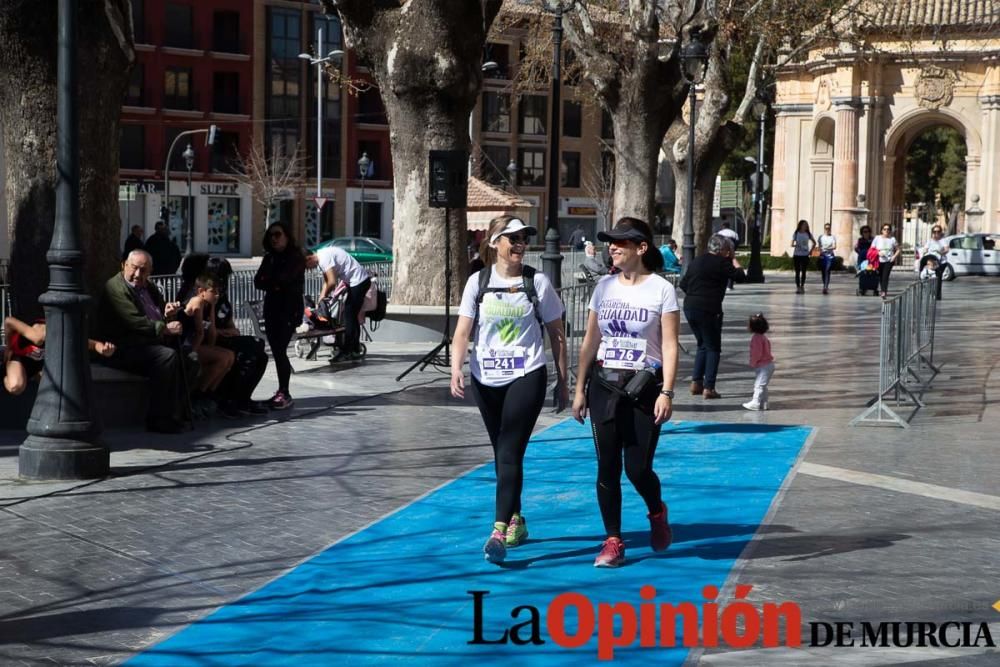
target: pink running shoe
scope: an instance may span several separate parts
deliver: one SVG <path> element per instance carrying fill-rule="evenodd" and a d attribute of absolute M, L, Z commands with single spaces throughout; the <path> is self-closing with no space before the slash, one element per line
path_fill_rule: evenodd
<path fill-rule="evenodd" d="M 503 562 L 506 556 L 506 537 L 507 525 L 501 522 L 496 522 L 490 537 L 483 546 L 484 558 L 489 562 L 498 564 Z"/>
<path fill-rule="evenodd" d="M 608 537 L 602 545 L 602 549 L 594 563 L 594 567 L 602 567 L 613 568 L 621 566 L 625 561 L 625 549 L 624 544 L 620 538 L 614 537 Z"/>
<path fill-rule="evenodd" d="M 661 511 L 655 514 L 648 514 L 647 516 L 650 522 L 650 532 L 651 547 L 654 552 L 661 552 L 666 550 L 670 545 L 672 541 L 672 532 L 668 520 L 667 508 L 661 501 Z"/>

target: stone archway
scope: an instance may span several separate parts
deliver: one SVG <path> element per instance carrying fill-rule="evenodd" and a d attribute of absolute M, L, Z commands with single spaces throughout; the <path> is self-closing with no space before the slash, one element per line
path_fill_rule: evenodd
<path fill-rule="evenodd" d="M 872 207 L 872 215 L 884 215 L 888 212 L 894 225 L 901 224 L 901 211 L 906 203 L 904 193 L 905 159 L 913 142 L 925 132 L 936 127 L 946 127 L 956 131 L 964 140 L 966 147 L 966 201 L 962 202 L 959 217 L 964 222 L 965 211 L 972 206 L 971 198 L 977 190 L 976 185 L 979 181 L 979 166 L 981 162 L 982 142 L 978 131 L 969 118 L 950 109 L 932 109 L 918 108 L 900 116 L 886 132 L 882 189 L 878 196 L 879 208 Z M 966 229 L 964 223 L 958 229 Z"/>
<path fill-rule="evenodd" d="M 961 0 L 948 6 L 948 16 L 935 18 L 934 12 L 902 11 L 903 4 L 923 7 L 930 0 L 887 0 L 868 24 L 854 26 L 857 39 L 820 45 L 777 73 L 776 115 L 771 216 L 771 253 L 784 255 L 796 220 L 831 221 L 838 240 L 838 253 L 849 258 L 858 227 L 872 215 L 882 215 L 902 205 L 902 172 L 905 152 L 916 137 L 934 125 L 951 127 L 964 137 L 967 146 L 965 210 L 969 230 L 1000 232 L 1000 128 L 1000 40 L 981 31 L 983 7 L 972 0 Z"/>

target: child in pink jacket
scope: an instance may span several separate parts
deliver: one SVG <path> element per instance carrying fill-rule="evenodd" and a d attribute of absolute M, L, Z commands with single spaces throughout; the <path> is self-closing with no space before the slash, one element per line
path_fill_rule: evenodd
<path fill-rule="evenodd" d="M 756 372 L 753 398 L 742 406 L 746 409 L 756 411 L 768 409 L 768 385 L 775 369 L 770 343 L 765 333 L 769 330 L 769 324 L 762 313 L 756 313 L 749 318 L 748 328 L 753 334 L 750 341 L 750 365 Z"/>

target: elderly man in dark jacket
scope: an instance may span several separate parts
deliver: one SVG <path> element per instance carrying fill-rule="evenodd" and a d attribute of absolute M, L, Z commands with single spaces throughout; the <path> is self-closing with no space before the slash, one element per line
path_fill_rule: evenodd
<path fill-rule="evenodd" d="M 709 239 L 707 253 L 694 259 L 679 283 L 679 287 L 685 292 L 683 307 L 686 318 L 697 342 L 697 350 L 691 384 L 691 395 L 702 394 L 705 399 L 716 399 L 721 397 L 714 389 L 721 355 L 721 335 L 723 320 L 722 304 L 729 281 L 744 282 L 745 274 L 735 257 L 734 246 L 728 238 L 717 234 Z"/>
<path fill-rule="evenodd" d="M 117 351 L 105 363 L 113 367 L 150 377 L 150 403 L 147 415 L 147 429 L 158 432 L 177 433 L 189 427 L 190 418 L 183 373 L 183 359 L 178 349 L 169 345 L 170 338 L 182 334 L 181 323 L 175 319 L 181 309 L 179 303 L 165 303 L 157 287 L 148 281 L 152 268 L 152 259 L 146 251 L 134 250 L 126 258 L 122 271 L 106 282 L 101 298 L 96 325 L 103 339 L 114 342 Z"/>

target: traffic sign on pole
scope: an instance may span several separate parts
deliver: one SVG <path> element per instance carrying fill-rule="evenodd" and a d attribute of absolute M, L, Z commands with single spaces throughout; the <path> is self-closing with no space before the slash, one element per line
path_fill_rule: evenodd
<path fill-rule="evenodd" d="M 313 199 L 316 205 L 317 210 L 321 211 L 327 201 L 327 198 L 321 197 L 314 197 Z"/>

